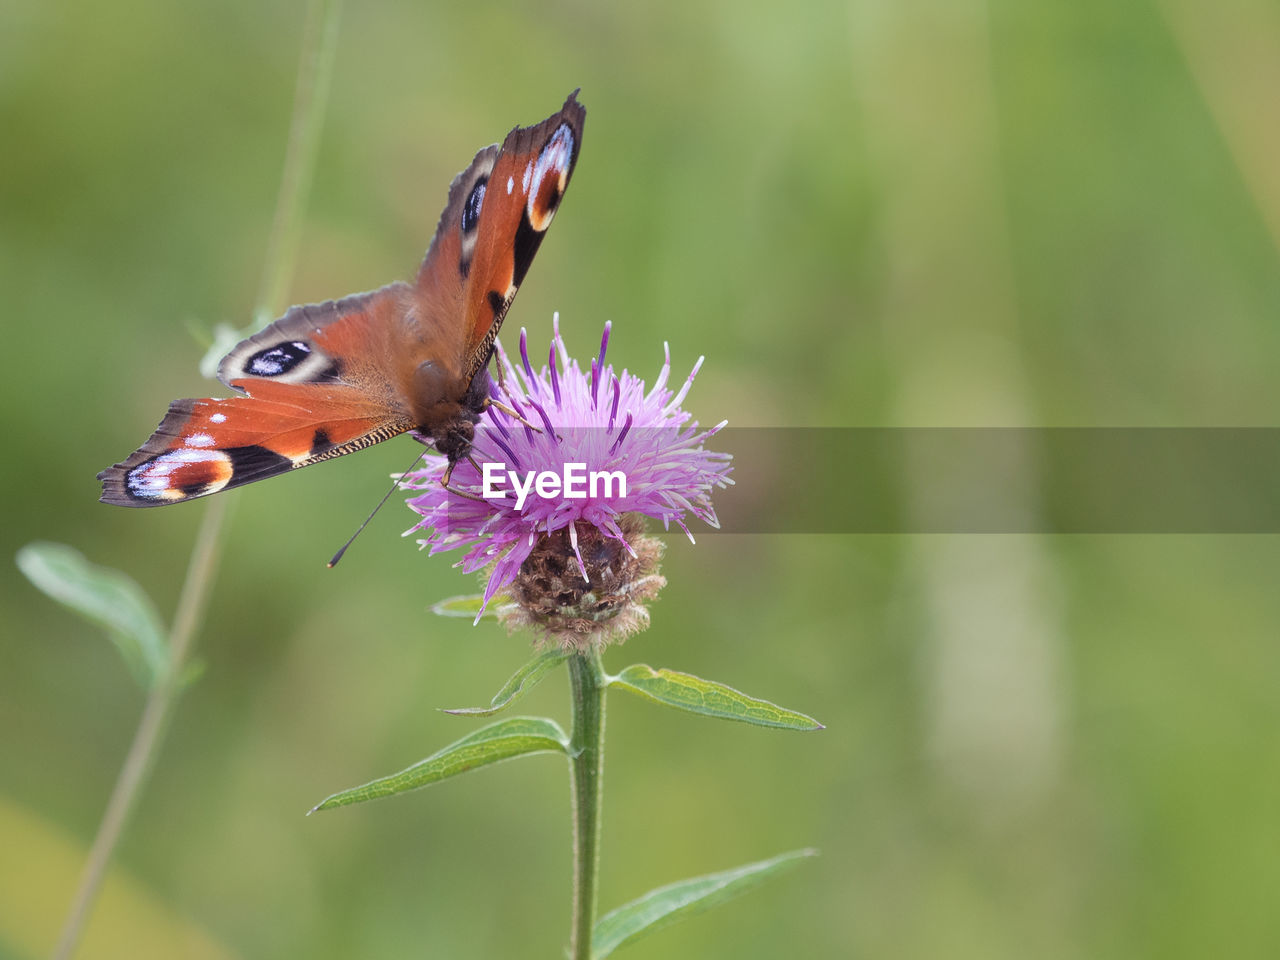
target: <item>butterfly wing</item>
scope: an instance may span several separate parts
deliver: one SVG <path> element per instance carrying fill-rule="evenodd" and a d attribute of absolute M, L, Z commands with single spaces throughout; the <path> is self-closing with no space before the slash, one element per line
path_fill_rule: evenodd
<path fill-rule="evenodd" d="M 574 92 L 558 112 L 536 126 L 513 129 L 502 144 L 484 148 L 452 183 L 447 205 L 414 286 L 397 284 L 334 302 L 297 307 L 232 350 L 219 365 L 218 378 L 240 394 L 228 399 L 177 400 L 149 440 L 124 461 L 100 473 L 104 502 L 128 506 L 152 506 L 189 500 L 355 451 L 412 429 L 437 438 L 447 435 L 467 404 L 472 379 L 485 365 L 502 321 L 554 215 L 577 160 L 585 113 Z"/>
<path fill-rule="evenodd" d="M 184 501 L 286 472 L 366 447 L 407 431 L 414 426 L 396 382 L 406 361 L 402 347 L 414 294 L 408 285 L 398 284 L 328 303 L 295 307 L 260 333 L 241 342 L 219 365 L 219 378 L 242 395 L 224 399 L 175 400 L 155 433 L 126 460 L 100 473 L 104 502 L 127 506 L 151 506 Z"/>
<path fill-rule="evenodd" d="M 567 188 L 581 147 L 585 110 L 573 92 L 558 112 L 535 126 L 512 129 L 500 147 L 495 144 L 480 151 L 469 166 L 452 182 L 447 205 L 419 273 L 417 285 L 425 319 L 431 326 L 462 327 L 454 338 L 465 386 L 487 364 L 494 339 Z"/>

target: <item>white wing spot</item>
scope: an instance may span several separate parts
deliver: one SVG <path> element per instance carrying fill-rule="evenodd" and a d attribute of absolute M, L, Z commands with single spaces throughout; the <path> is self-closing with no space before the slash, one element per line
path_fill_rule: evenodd
<path fill-rule="evenodd" d="M 227 418 L 225 414 L 216 413 L 211 415 L 210 420 L 214 423 L 220 424 L 225 422 Z"/>
<path fill-rule="evenodd" d="M 200 448 L 215 446 L 215 440 L 211 435 L 204 433 L 199 433 L 187 436 L 184 442 L 187 447 Z M 223 415 L 214 415 L 218 417 Z"/>
<path fill-rule="evenodd" d="M 513 177 L 509 177 L 507 183 L 507 192 L 509 196 L 512 193 L 514 188 L 514 182 Z"/>
<path fill-rule="evenodd" d="M 179 499 L 183 496 L 182 492 L 173 488 L 170 478 L 174 471 L 188 465 L 207 463 L 231 464 L 229 456 L 221 451 L 205 451 L 185 449 L 178 449 L 159 456 L 134 468 L 126 477 L 126 484 L 130 492 L 139 499 L 168 500 Z M 212 492 L 225 486 L 230 477 L 230 472 L 218 482 L 217 478 L 209 484 L 212 488 L 203 492 Z"/>
<path fill-rule="evenodd" d="M 543 211 L 535 206 L 539 203 L 544 178 L 554 174 L 558 179 L 558 193 L 563 193 L 574 146 L 573 134 L 567 125 L 562 124 L 548 141 L 541 151 L 531 175 L 532 187 L 527 193 L 527 209 L 531 225 L 540 232 L 546 229 L 554 215 L 559 197 L 551 198 L 551 206 Z"/>

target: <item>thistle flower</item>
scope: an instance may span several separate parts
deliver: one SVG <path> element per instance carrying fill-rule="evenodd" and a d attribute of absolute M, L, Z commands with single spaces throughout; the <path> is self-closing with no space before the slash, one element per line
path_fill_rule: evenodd
<path fill-rule="evenodd" d="M 539 428 L 534 430 L 491 406 L 476 426 L 471 458 L 457 462 L 449 486 L 477 498 L 457 495 L 440 485 L 448 461 L 441 455 L 425 455 L 426 468 L 403 476 L 401 487 L 423 491 L 407 502 L 423 518 L 405 534 L 430 531 L 418 544 L 432 554 L 456 548 L 468 549 L 459 565 L 468 573 L 488 568 L 483 605 L 504 591 L 509 600 L 498 612 L 509 627 L 532 625 L 566 648 L 602 644 L 644 628 L 649 617 L 641 601 L 651 599 L 665 582 L 656 572 L 662 544 L 643 535 L 643 516 L 678 526 L 693 540 L 685 519 L 690 515 L 718 527 L 710 493 L 730 484 L 730 455 L 705 449 L 704 442 L 724 426 L 724 422 L 704 432 L 681 406 L 704 359 L 700 358 L 677 393 L 669 389 L 670 350 L 651 389 L 639 378 L 605 363 L 612 324 L 605 324 L 600 350 L 586 371 L 569 356 L 556 321 L 547 365 L 536 371 L 529 362 L 526 331 L 520 334 L 520 367 L 513 364 L 499 344 L 497 351 L 505 382 L 490 393 Z M 543 475 L 563 480 L 542 483 Z"/>

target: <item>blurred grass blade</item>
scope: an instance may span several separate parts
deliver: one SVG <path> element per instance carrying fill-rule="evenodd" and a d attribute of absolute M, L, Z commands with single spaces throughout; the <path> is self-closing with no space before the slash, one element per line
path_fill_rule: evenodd
<path fill-rule="evenodd" d="M 536 685 L 546 673 L 564 661 L 570 654 L 559 649 L 546 651 L 521 667 L 492 699 L 488 707 L 460 708 L 446 709 L 442 712 L 456 715 L 479 716 L 490 716 L 505 708 Z"/>
<path fill-rule="evenodd" d="M 483 594 L 478 594 L 451 597 L 433 604 L 430 608 L 431 612 L 442 616 L 464 618 L 474 620 L 478 617 L 485 618 L 496 618 L 497 604 L 492 605 L 482 613 L 483 603 Z"/>
<path fill-rule="evenodd" d="M 218 367 L 221 361 L 240 341 L 253 334 L 265 324 L 256 317 L 249 328 L 239 329 L 227 323 L 217 323 L 211 331 L 206 327 L 196 327 L 194 323 L 188 323 L 188 331 L 197 342 L 205 351 L 198 365 L 200 374 L 208 379 L 216 379 Z"/>
<path fill-rule="evenodd" d="M 132 673 L 144 689 L 150 689 L 163 674 L 169 660 L 164 628 L 153 604 L 139 585 L 123 572 L 89 563 L 82 554 L 69 546 L 47 542 L 36 542 L 19 549 L 16 564 L 32 583 L 53 599 L 79 613 L 87 619 L 105 628 Z"/>
<path fill-rule="evenodd" d="M 817 850 L 801 849 L 768 859 L 721 872 L 681 881 L 656 889 L 602 917 L 596 924 L 592 939 L 592 960 L 602 960 L 619 947 L 631 943 L 643 936 L 736 897 L 760 882 L 785 870 L 805 858 L 816 856 Z"/>
<path fill-rule="evenodd" d="M 521 755 L 544 752 L 563 752 L 567 750 L 568 738 L 560 727 L 551 719 L 531 717 L 516 717 L 497 722 L 472 733 L 403 771 L 330 796 L 310 811 L 314 812 L 368 801 L 421 788 L 459 774 Z"/>
<path fill-rule="evenodd" d="M 643 663 L 627 667 L 617 676 L 610 678 L 610 686 L 617 686 L 655 702 L 705 716 L 739 721 L 762 726 L 799 730 L 824 729 L 823 725 L 807 715 L 780 707 L 768 701 L 752 698 L 729 686 L 667 669 L 656 670 Z"/>

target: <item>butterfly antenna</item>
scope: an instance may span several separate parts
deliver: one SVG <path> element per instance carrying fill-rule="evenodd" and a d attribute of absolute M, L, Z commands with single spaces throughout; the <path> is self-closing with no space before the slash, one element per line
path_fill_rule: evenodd
<path fill-rule="evenodd" d="M 367 517 L 327 564 L 330 569 L 336 566 L 356 538 L 368 525 L 379 510 L 399 487 L 403 476 L 413 469 L 421 459 L 426 450 L 418 454 L 408 468 L 394 480 L 391 487 Z"/>

